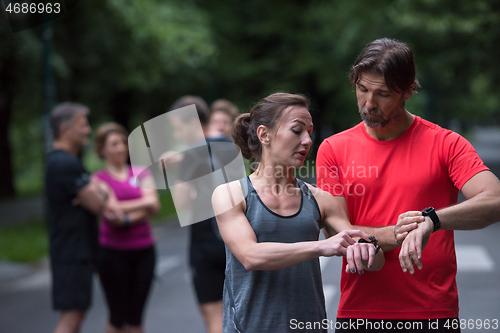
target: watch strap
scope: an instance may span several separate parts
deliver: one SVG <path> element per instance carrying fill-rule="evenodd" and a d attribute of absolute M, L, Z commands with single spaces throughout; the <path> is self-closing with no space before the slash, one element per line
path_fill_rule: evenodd
<path fill-rule="evenodd" d="M 429 217 L 432 221 L 434 225 L 434 229 L 433 232 L 438 231 L 441 227 L 441 222 L 440 222 L 435 210 L 433 207 L 428 207 L 422 211 L 422 215 L 425 216 L 429 216 Z"/>

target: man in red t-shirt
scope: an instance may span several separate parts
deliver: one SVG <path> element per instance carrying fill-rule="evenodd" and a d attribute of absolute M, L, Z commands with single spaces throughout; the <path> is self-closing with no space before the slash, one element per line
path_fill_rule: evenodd
<path fill-rule="evenodd" d="M 405 109 L 405 102 L 415 91 L 419 85 L 416 79 L 413 54 L 406 44 L 385 38 L 370 42 L 359 56 L 350 72 L 351 85 L 356 89 L 359 112 L 363 121 L 354 127 L 326 139 L 320 146 L 317 157 L 317 186 L 335 196 L 349 214 L 352 225 L 376 237 L 385 252 L 386 263 L 383 271 L 360 274 L 345 273 L 346 262 L 344 258 L 341 282 L 341 295 L 336 324 L 337 332 L 390 331 L 412 328 L 420 332 L 442 330 L 449 332 L 460 332 L 446 329 L 458 315 L 458 297 L 455 277 L 457 268 L 455 255 L 453 230 L 480 229 L 500 220 L 500 182 L 483 163 L 470 143 L 459 135 L 412 114 Z M 402 224 L 401 217 L 418 215 L 423 211 L 422 223 Z M 459 189 L 468 200 L 456 205 Z M 401 251 L 390 251 L 401 246 Z"/>

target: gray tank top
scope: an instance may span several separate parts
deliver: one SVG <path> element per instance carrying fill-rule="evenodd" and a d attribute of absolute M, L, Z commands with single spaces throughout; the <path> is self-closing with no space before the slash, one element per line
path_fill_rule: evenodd
<path fill-rule="evenodd" d="M 326 314 L 320 266 L 318 258 L 283 269 L 270 271 L 247 271 L 226 246 L 226 272 L 223 299 L 224 306 L 223 323 L 223 333 L 229 333 L 238 332 L 242 333 L 319 332 L 328 332 L 319 325 L 326 319 Z M 320 228 L 319 223 L 321 218 L 318 205 L 314 197 L 304 182 L 297 180 L 301 190 L 301 204 L 299 210 L 291 216 L 282 216 L 273 212 L 265 206 L 252 185 L 251 180 L 247 177 L 240 180 L 243 191 L 246 195 L 246 216 L 257 237 L 258 242 L 275 242 L 288 243 L 318 240 Z M 300 322 L 305 323 L 316 323 L 316 329 L 310 330 L 291 329 Z"/>

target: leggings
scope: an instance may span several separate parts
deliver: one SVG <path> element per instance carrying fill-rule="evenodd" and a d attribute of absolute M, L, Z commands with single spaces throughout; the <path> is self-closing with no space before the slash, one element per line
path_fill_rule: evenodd
<path fill-rule="evenodd" d="M 141 326 L 143 313 L 144 308 L 154 275 L 155 257 L 155 248 L 152 246 L 144 249 L 119 250 L 103 247 L 100 248 L 100 253 L 98 263 L 98 270 L 101 283 L 104 290 L 109 310 L 109 322 L 117 328 L 121 328 L 126 324 L 133 326 Z"/>

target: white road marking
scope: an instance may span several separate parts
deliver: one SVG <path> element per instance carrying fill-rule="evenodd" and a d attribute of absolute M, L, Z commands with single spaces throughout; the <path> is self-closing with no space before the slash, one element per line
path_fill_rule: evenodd
<path fill-rule="evenodd" d="M 323 273 L 325 269 L 329 264 L 334 257 L 325 257 L 321 256 L 320 258 L 319 256 L 321 271 Z"/>
<path fill-rule="evenodd" d="M 487 251 L 483 246 L 475 245 L 456 245 L 457 267 L 458 272 L 489 272 L 494 270 L 495 266 L 494 262 L 489 255 Z"/>
<path fill-rule="evenodd" d="M 44 270 L 18 280 L 14 282 L 8 287 L 7 291 L 14 292 L 24 290 L 43 288 L 48 288 L 51 283 L 51 276 L 49 270 Z"/>
<path fill-rule="evenodd" d="M 331 284 L 323 284 L 323 289 L 327 313 L 329 313 L 328 309 L 336 294 L 338 289 L 335 285 Z M 324 274 L 326 267 L 333 261 L 331 260 L 335 257 L 319 257 L 321 270 L 322 274 Z"/>
<path fill-rule="evenodd" d="M 333 300 L 337 292 L 337 289 L 334 285 L 330 284 L 325 284 L 327 285 L 323 285 L 323 288 L 325 300 L 325 304 L 327 309 L 327 313 L 328 313 L 328 309 L 330 304 Z"/>
<path fill-rule="evenodd" d="M 1 286 L 3 291 L 10 292 L 14 292 L 33 289 L 49 288 L 51 284 L 51 273 L 49 268 L 47 267 L 35 273 L 8 283 L 8 285 Z M 156 266 L 156 271 L 157 275 L 161 276 L 166 274 L 174 269 L 182 265 L 182 260 L 180 255 L 172 255 L 170 256 L 164 256 L 160 257 Z"/>
<path fill-rule="evenodd" d="M 157 275 L 161 276 L 178 267 L 182 265 L 182 260 L 180 255 L 172 255 L 170 256 L 164 256 L 159 258 L 156 268 L 156 271 Z"/>

